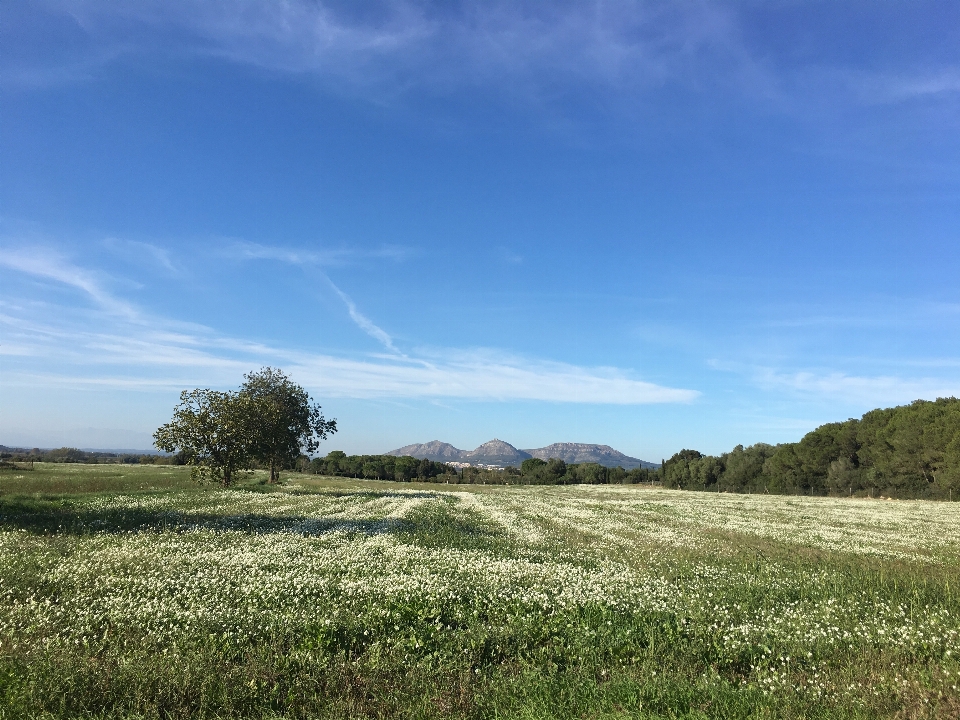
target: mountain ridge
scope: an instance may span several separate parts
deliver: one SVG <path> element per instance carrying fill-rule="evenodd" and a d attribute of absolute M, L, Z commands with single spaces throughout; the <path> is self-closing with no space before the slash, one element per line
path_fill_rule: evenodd
<path fill-rule="evenodd" d="M 655 468 L 658 464 L 627 456 L 607 445 L 582 443 L 555 443 L 541 448 L 519 449 L 504 441 L 495 438 L 470 451 L 459 449 L 448 443 L 437 440 L 409 445 L 384 453 L 393 456 L 409 456 L 428 459 L 439 462 L 463 462 L 475 465 L 519 466 L 524 460 L 533 457 L 544 460 L 559 458 L 570 464 L 595 463 L 609 467 L 622 467 L 627 470 L 640 467 Z"/>

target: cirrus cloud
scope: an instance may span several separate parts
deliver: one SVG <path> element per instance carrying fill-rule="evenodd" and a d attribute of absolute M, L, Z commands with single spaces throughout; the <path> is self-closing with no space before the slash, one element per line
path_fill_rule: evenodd
<path fill-rule="evenodd" d="M 390 336 L 363 314 L 349 297 L 331 283 L 357 327 L 380 341 L 391 354 L 346 356 L 273 346 L 253 340 L 228 336 L 202 326 L 147 314 L 110 292 L 99 278 L 59 253 L 19 248 L 3 254 L 2 264 L 17 274 L 78 291 L 88 302 L 57 304 L 49 292 L 18 302 L 0 301 L 0 326 L 5 383 L 153 389 L 203 385 L 232 385 L 242 373 L 260 365 L 281 365 L 300 381 L 325 396 L 357 398 L 452 398 L 499 401 L 529 400 L 568 403 L 618 404 L 681 403 L 695 401 L 698 391 L 667 387 L 635 378 L 627 369 L 588 367 L 484 349 L 440 349 L 415 356 L 399 352 Z"/>

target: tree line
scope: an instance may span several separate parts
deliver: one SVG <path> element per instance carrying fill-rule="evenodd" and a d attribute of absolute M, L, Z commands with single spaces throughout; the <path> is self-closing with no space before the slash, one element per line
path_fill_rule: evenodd
<path fill-rule="evenodd" d="M 917 400 L 909 405 L 870 411 L 861 418 L 827 424 L 808 433 L 799 442 L 774 445 L 760 443 L 747 447 L 739 445 L 729 452 L 718 456 L 705 455 L 695 450 L 682 450 L 663 463 L 660 472 L 664 487 L 702 491 L 945 499 L 960 499 L 960 400 L 951 397 L 929 401 Z"/>
<path fill-rule="evenodd" d="M 525 459 L 520 468 L 510 467 L 499 469 L 472 467 L 457 468 L 440 462 L 406 456 L 376 455 L 347 455 L 341 451 L 332 451 L 325 457 L 302 463 L 302 470 L 319 475 L 397 481 L 484 484 L 564 484 L 651 483 L 657 480 L 656 470 L 643 468 L 627 471 L 620 467 L 610 468 L 594 463 L 570 464 L 556 458 L 545 461 L 535 458 Z"/>
<path fill-rule="evenodd" d="M 71 447 L 63 447 L 49 450 L 18 448 L 8 448 L 0 449 L 0 468 L 3 462 L 35 462 L 60 463 L 105 464 L 185 464 L 182 458 L 175 456 L 170 456 L 136 453 L 115 453 L 103 451 L 87 451 Z"/>

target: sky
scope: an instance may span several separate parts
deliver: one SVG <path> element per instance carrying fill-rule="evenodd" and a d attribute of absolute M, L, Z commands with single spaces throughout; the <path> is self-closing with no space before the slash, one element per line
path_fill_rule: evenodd
<path fill-rule="evenodd" d="M 308 390 L 340 428 L 319 452 L 376 453 L 435 438 L 469 450 L 495 436 L 523 449 L 559 442 L 601 443 L 655 463 L 685 447 L 716 454 L 739 444 L 791 442 L 822 424 L 921 399 L 960 394 L 960 5 L 948 1 L 534 2 L 254 2 L 247 0 L 15 0 L 4 5 L 4 46 L 0 66 L 0 443 L 15 446 L 148 449 L 185 388 L 237 389 L 247 372 L 278 366 Z"/>

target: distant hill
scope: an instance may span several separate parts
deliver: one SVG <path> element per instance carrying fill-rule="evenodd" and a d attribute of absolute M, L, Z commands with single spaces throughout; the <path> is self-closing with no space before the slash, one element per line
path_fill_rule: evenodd
<path fill-rule="evenodd" d="M 483 444 L 474 450 L 463 454 L 461 461 L 476 465 L 481 464 L 507 466 L 519 466 L 526 459 L 532 457 L 529 453 L 519 450 L 510 444 L 500 440 L 494 439 Z"/>
<path fill-rule="evenodd" d="M 464 452 L 448 443 L 435 440 L 430 442 L 410 445 L 385 453 L 387 455 L 402 457 L 403 456 L 411 456 L 420 459 L 424 458 L 438 462 L 461 461 Z"/>
<path fill-rule="evenodd" d="M 534 457 L 544 460 L 559 458 L 570 464 L 596 463 L 608 467 L 622 467 L 627 470 L 638 468 L 655 468 L 659 465 L 628 456 L 606 445 L 578 443 L 555 443 L 543 448 L 523 450 Z"/>
<path fill-rule="evenodd" d="M 650 468 L 659 467 L 656 464 L 630 457 L 606 445 L 578 443 L 556 443 L 543 448 L 520 450 L 506 442 L 494 439 L 471 451 L 461 450 L 447 443 L 436 440 L 426 443 L 410 445 L 385 453 L 392 456 L 409 456 L 428 459 L 439 462 L 464 462 L 476 465 L 518 466 L 527 458 L 534 457 L 542 459 L 559 458 L 570 464 L 595 463 L 608 467 L 622 467 L 628 470 L 640 467 Z"/>

